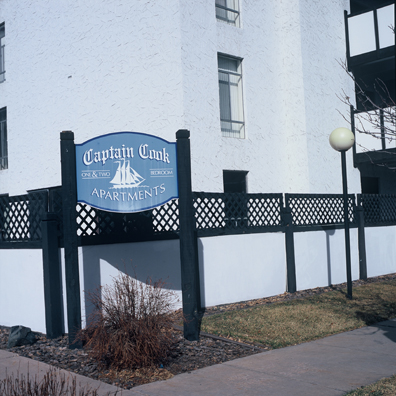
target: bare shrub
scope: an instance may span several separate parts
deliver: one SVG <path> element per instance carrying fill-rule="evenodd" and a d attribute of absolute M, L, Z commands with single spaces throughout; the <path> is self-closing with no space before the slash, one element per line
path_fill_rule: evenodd
<path fill-rule="evenodd" d="M 103 367 L 118 369 L 144 367 L 157 363 L 166 357 L 173 342 L 173 331 L 174 313 L 172 309 L 175 302 L 175 296 L 173 292 L 164 288 L 165 284 L 162 280 L 153 283 L 149 277 L 145 284 L 126 274 L 120 273 L 118 277 L 113 279 L 113 284 L 104 286 L 89 294 L 88 298 L 94 307 L 94 311 L 89 319 L 87 327 L 79 333 L 79 339 L 83 340 L 85 350 Z"/>
<path fill-rule="evenodd" d="M 57 370 L 51 369 L 46 373 L 41 381 L 36 376 L 32 379 L 28 373 L 26 377 L 22 374 L 12 375 L 7 375 L 6 378 L 0 381 L 0 395 L 3 396 L 98 396 L 97 390 L 93 390 L 89 388 L 78 388 L 75 376 L 70 377 L 66 377 L 65 374 L 60 374 Z"/>

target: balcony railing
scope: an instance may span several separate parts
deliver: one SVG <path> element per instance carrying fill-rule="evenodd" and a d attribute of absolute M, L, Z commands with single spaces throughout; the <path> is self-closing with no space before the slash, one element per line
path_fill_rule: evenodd
<path fill-rule="evenodd" d="M 351 106 L 351 118 L 352 130 L 355 134 L 354 157 L 354 162 L 357 167 L 365 163 L 380 164 L 394 168 L 396 165 L 396 126 L 395 107 L 391 107 L 369 111 L 360 111 L 354 110 Z"/>
<path fill-rule="evenodd" d="M 376 51 L 377 52 L 381 50 L 395 45 L 395 35 L 392 29 L 395 25 L 395 8 L 394 1 L 390 1 L 388 5 L 367 12 L 351 14 L 349 15 L 345 14 L 347 38 L 347 54 L 348 58 Z"/>

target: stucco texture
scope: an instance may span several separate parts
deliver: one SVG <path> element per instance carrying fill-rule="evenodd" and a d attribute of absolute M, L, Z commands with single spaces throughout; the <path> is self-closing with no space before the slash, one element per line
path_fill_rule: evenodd
<path fill-rule="evenodd" d="M 142 0 L 122 3 L 116 0 L 98 2 L 62 0 L 56 2 L 20 0 L 16 8 L 14 0 L 1 0 L 0 5 L 0 22 L 5 21 L 6 81 L 0 85 L 0 107 L 7 107 L 9 169 L 0 172 L 0 192 L 14 194 L 60 184 L 59 133 L 63 130 L 73 130 L 77 144 L 99 135 L 119 131 L 133 131 L 153 134 L 174 142 L 177 129 L 190 129 L 191 136 L 193 189 L 201 191 L 223 191 L 222 170 L 248 170 L 248 192 L 337 192 L 341 190 L 340 163 L 338 156 L 328 145 L 328 136 L 332 130 L 346 124 L 339 112 L 346 114 L 347 110 L 336 96 L 343 90 L 352 92 L 352 83 L 336 61 L 345 58 L 345 45 L 343 12 L 348 5 L 346 0 L 316 1 L 301 0 L 261 2 L 241 0 L 241 27 L 237 28 L 216 20 L 214 3 L 201 0 L 192 2 L 173 0 L 161 2 Z M 220 125 L 217 59 L 218 52 L 242 58 L 243 97 L 246 139 L 222 137 Z M 357 171 L 349 165 L 350 191 L 358 191 L 359 179 Z"/>

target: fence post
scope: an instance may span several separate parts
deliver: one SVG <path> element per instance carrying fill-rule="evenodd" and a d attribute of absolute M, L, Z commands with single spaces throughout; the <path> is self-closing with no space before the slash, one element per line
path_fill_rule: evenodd
<path fill-rule="evenodd" d="M 47 338 L 56 338 L 61 336 L 63 331 L 62 321 L 63 306 L 62 308 L 61 275 L 61 267 L 59 258 L 58 227 L 57 216 L 53 213 L 46 212 L 43 216 L 41 221 L 42 241 L 43 268 L 44 282 L 45 315 L 46 323 L 46 332 Z"/>
<path fill-rule="evenodd" d="M 357 215 L 358 227 L 358 240 L 359 262 L 359 279 L 363 280 L 367 280 L 367 272 L 366 249 L 365 245 L 364 212 L 364 208 L 360 205 L 355 207 Z"/>
<path fill-rule="evenodd" d="M 81 328 L 81 312 L 80 291 L 79 272 L 76 215 L 77 195 L 76 174 L 76 167 L 74 137 L 74 133 L 70 131 L 64 131 L 60 133 L 61 143 L 62 186 L 63 210 L 64 247 L 65 265 L 66 285 L 67 307 L 68 331 L 69 349 L 81 348 L 81 342 L 76 342 L 76 334 Z"/>
<path fill-rule="evenodd" d="M 285 201 L 286 207 L 282 209 L 281 216 L 282 224 L 285 228 L 285 242 L 286 254 L 287 276 L 287 290 L 289 293 L 293 293 L 297 291 L 296 280 L 295 260 L 294 241 L 292 218 L 292 212 L 288 205 L 288 198 L 286 193 L 285 195 Z"/>
<path fill-rule="evenodd" d="M 184 321 L 184 336 L 187 340 L 192 341 L 199 340 L 200 327 L 202 316 L 200 291 L 198 253 L 197 236 L 195 228 L 195 220 L 193 206 L 191 178 L 190 139 L 189 141 L 190 133 L 188 130 L 180 130 L 176 132 L 177 148 L 177 165 L 179 200 L 180 253 L 181 265 L 182 298 Z"/>

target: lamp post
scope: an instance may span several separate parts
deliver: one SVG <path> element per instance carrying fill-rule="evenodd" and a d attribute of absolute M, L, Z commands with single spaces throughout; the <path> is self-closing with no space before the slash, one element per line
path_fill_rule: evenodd
<path fill-rule="evenodd" d="M 330 135 L 329 141 L 332 148 L 341 153 L 342 174 L 343 192 L 345 237 L 346 262 L 347 282 L 347 297 L 352 300 L 352 284 L 351 265 L 350 242 L 349 224 L 347 183 L 346 160 L 346 152 L 354 145 L 354 134 L 349 129 L 340 127 L 334 130 Z"/>

